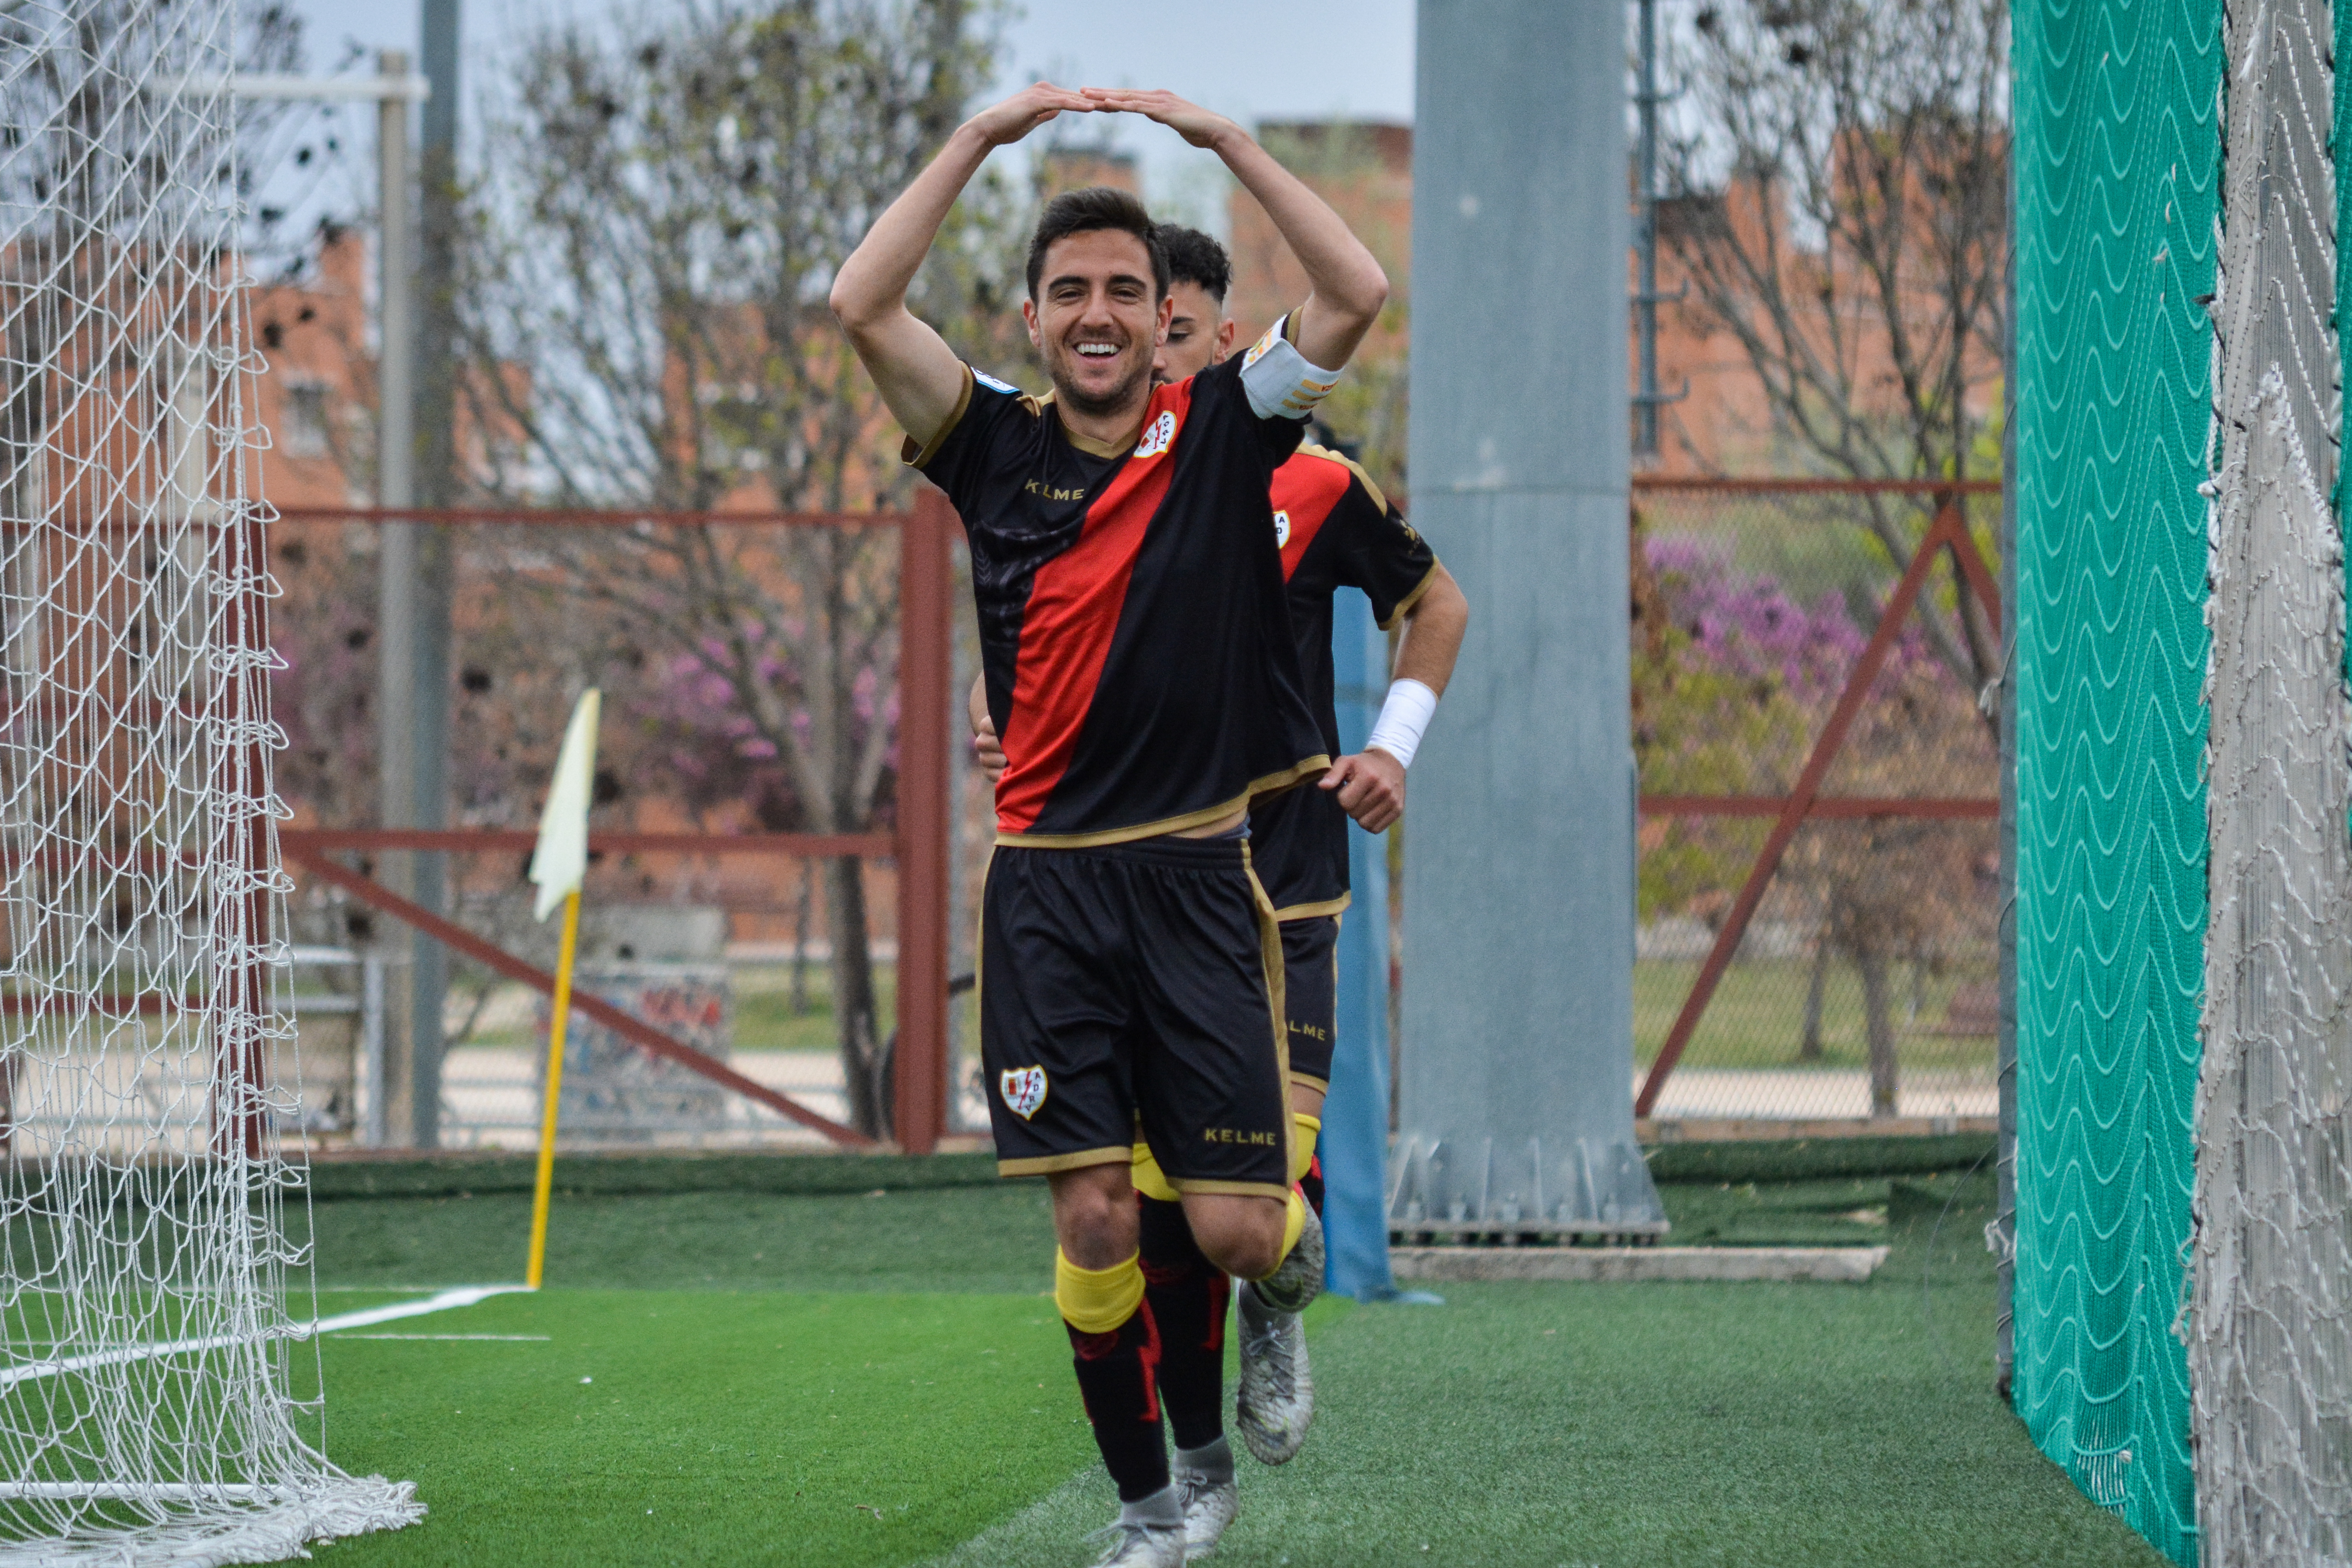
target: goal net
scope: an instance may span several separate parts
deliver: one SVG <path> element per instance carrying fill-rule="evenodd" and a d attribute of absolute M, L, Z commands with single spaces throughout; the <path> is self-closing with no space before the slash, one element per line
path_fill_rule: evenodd
<path fill-rule="evenodd" d="M 301 1186 L 274 1129 L 294 1108 L 293 1028 L 282 994 L 284 880 L 276 855 L 262 512 L 250 489 L 252 360 L 240 311 L 234 106 L 227 90 L 236 19 L 228 0 L 53 0 L 0 8 L 0 1558 L 43 1562 L 250 1563 L 297 1555 L 308 1541 L 403 1524 L 421 1514 L 409 1486 L 340 1473 L 320 1449 L 320 1375 L 306 1255 L 286 1237 L 281 1207 Z"/>
<path fill-rule="evenodd" d="M 2186 1312 L 2201 1558 L 2208 1565 L 2335 1564 L 2352 1559 L 2352 1137 L 2345 1117 L 2352 1085 L 2352 728 L 2347 728 L 2343 539 L 2331 493 L 2337 480 L 2342 369 L 2333 314 L 2338 288 L 2337 186 L 2331 140 L 2335 17 L 2326 0 L 2284 0 L 2273 6 L 2225 9 L 2222 36 L 2227 68 L 2220 261 L 2214 303 L 2214 425 L 2210 569 L 2209 901 L 2190 1298 Z"/>

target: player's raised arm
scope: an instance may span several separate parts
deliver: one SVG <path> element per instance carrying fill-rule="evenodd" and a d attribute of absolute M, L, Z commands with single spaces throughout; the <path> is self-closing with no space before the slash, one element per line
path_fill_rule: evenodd
<path fill-rule="evenodd" d="M 1215 152 L 1264 209 L 1307 273 L 1312 292 L 1297 314 L 1296 348 L 1310 365 L 1336 372 L 1347 363 L 1388 298 L 1388 281 L 1379 263 L 1336 213 L 1297 177 L 1285 169 L 1236 123 L 1190 103 L 1171 92 L 1087 89 L 1084 95 L 1101 110 L 1139 113 L 1171 128 L 1192 144 Z"/>
<path fill-rule="evenodd" d="M 928 441 L 955 413 L 964 388 L 962 365 L 942 338 L 907 308 L 906 294 L 954 202 L 993 148 L 1018 141 L 1033 130 L 1066 112 L 1092 112 L 1097 106 L 1079 94 L 1041 82 L 972 117 L 954 131 L 937 156 L 878 219 L 836 274 L 828 302 L 893 415 L 918 443 Z"/>

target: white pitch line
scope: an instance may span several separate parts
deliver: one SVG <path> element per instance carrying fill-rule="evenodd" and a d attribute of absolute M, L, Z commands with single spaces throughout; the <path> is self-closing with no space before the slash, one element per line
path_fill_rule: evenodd
<path fill-rule="evenodd" d="M 300 1337 L 313 1333 L 329 1333 L 475 1305 L 480 1301 L 502 1294 L 529 1292 L 529 1286 L 518 1284 L 460 1287 L 440 1291 L 425 1300 L 358 1311 L 320 1320 L 313 1325 L 305 1326 Z"/>
<path fill-rule="evenodd" d="M 300 1339 L 475 1305 L 496 1295 L 526 1291 L 527 1286 L 508 1284 L 456 1288 L 442 1291 L 427 1299 L 341 1314 L 310 1323 L 247 1334 L 212 1336 L 122 1347 L 58 1359 L 20 1364 L 0 1369 L 0 1391 L 27 1381 L 106 1365 L 123 1364 L 159 1356 L 242 1346 L 278 1338 Z"/>
<path fill-rule="evenodd" d="M 551 1343 L 552 1336 L 523 1334 L 398 1334 L 336 1333 L 338 1341 L 449 1342 Z"/>

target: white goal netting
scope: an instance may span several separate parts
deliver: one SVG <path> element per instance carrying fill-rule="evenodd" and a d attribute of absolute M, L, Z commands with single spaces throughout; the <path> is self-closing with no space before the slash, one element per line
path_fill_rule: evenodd
<path fill-rule="evenodd" d="M 277 867 L 262 512 L 250 489 L 252 363 L 238 292 L 232 6 L 225 0 L 23 0 L 0 6 L 0 1561 L 41 1563 L 257 1563 L 299 1554 L 306 1542 L 404 1523 L 422 1513 L 407 1485 L 345 1476 L 324 1458 L 309 1261 L 280 1223 L 300 1176 L 281 1155 L 275 1124 L 294 1109 L 293 1030 L 282 996 L 284 878 Z"/>
<path fill-rule="evenodd" d="M 2209 908 L 2190 1296 L 2186 1312 L 2200 1560 L 2210 1568 L 2341 1564 L 2352 1560 L 2352 741 L 2345 670 L 2345 559 L 2335 508 L 2341 413 L 2333 119 L 2333 14 L 2326 0 L 2225 8 L 2223 201 L 2216 295 L 2210 530 Z"/>

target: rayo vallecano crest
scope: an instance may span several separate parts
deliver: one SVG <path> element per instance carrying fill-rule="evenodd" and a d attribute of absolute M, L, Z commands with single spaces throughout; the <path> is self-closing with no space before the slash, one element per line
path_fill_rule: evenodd
<path fill-rule="evenodd" d="M 1139 458 L 1148 458 L 1168 451 L 1177 432 L 1177 423 L 1173 410 L 1165 410 L 1145 429 L 1132 455 Z"/>
<path fill-rule="evenodd" d="M 1008 1108 L 1024 1120 L 1031 1118 L 1047 1097 L 1047 1080 L 1042 1066 L 1003 1071 L 1000 1074 L 1000 1094 Z"/>

